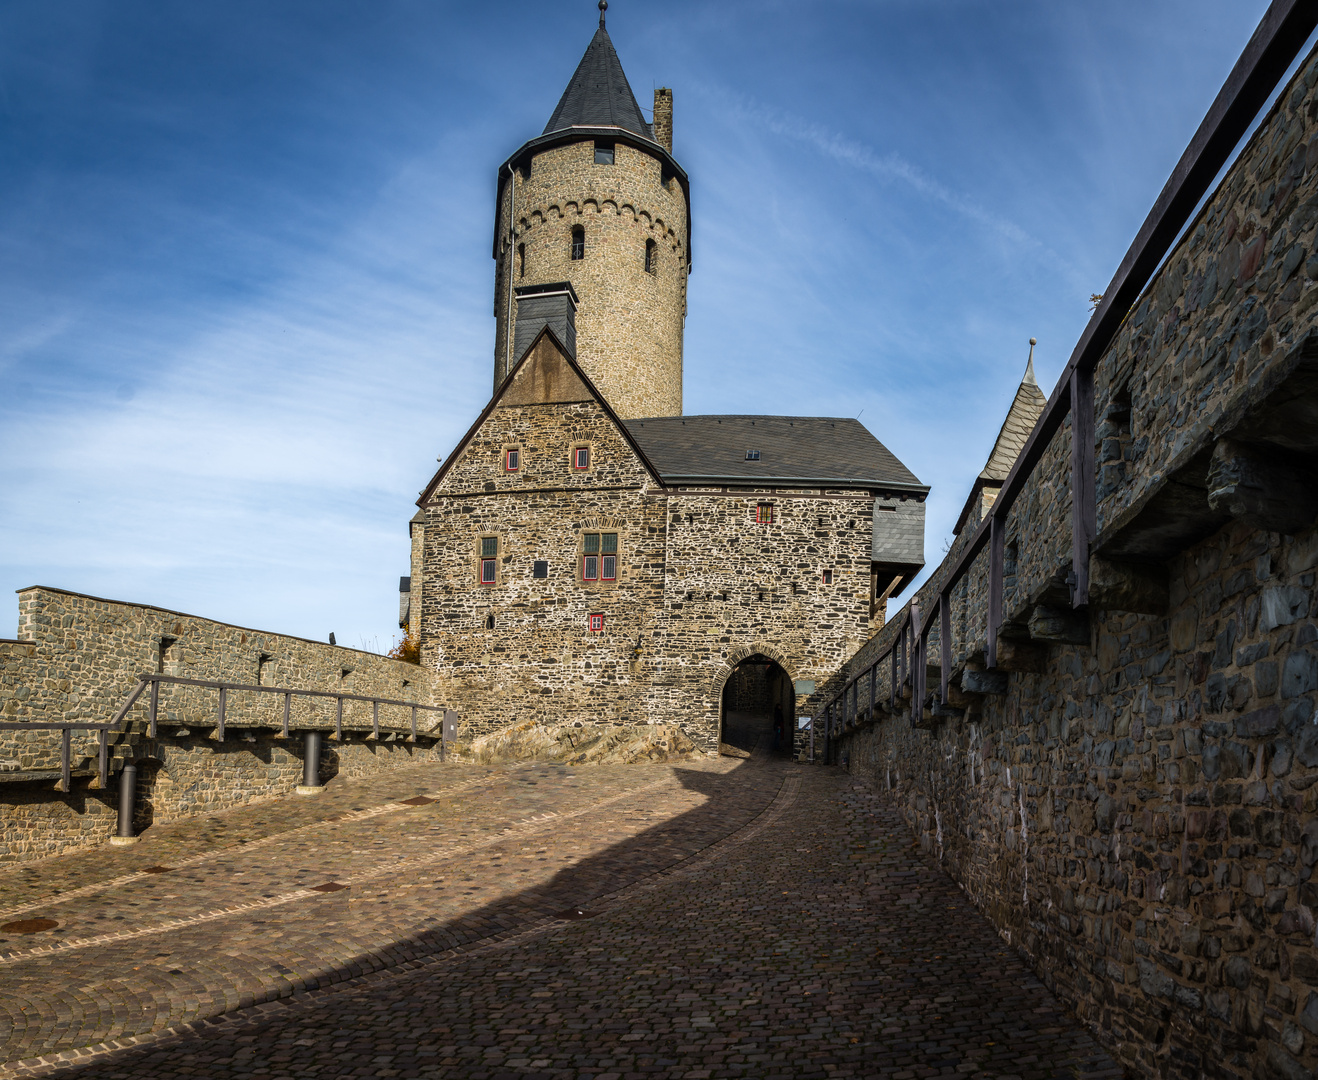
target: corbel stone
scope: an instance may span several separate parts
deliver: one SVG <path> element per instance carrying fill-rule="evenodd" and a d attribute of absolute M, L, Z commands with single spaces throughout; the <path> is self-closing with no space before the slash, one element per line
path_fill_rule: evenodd
<path fill-rule="evenodd" d="M 1311 469 L 1290 455 L 1224 438 L 1219 440 L 1213 450 L 1207 477 L 1207 499 L 1211 509 L 1229 512 L 1233 517 L 1247 519 L 1267 530 L 1293 534 L 1311 525 L 1318 516 L 1318 494 Z"/>
<path fill-rule="evenodd" d="M 997 647 L 997 667 L 1003 671 L 1018 672 L 1042 673 L 1046 670 L 1047 654 L 1047 647 L 1043 645 L 1019 641 L 1000 641 Z"/>
<path fill-rule="evenodd" d="M 1091 638 L 1087 611 L 1061 607 L 1039 605 L 1033 609 L 1028 624 L 1031 640 L 1040 642 L 1070 644 L 1088 644 Z M 1002 667 L 1001 657 L 998 662 Z"/>
<path fill-rule="evenodd" d="M 1090 578 L 1089 593 L 1091 607 L 1102 610 L 1158 615 L 1166 615 L 1169 603 L 1169 585 L 1167 568 L 1163 564 L 1109 559 L 1094 554 L 1090 560 Z"/>
<path fill-rule="evenodd" d="M 961 688 L 964 693 L 978 695 L 1006 695 L 1008 688 L 1008 676 L 1005 670 L 982 671 L 969 669 L 962 673 Z"/>

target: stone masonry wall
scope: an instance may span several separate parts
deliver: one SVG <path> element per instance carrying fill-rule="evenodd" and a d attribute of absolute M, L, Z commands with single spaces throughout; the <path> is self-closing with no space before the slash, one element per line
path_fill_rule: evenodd
<path fill-rule="evenodd" d="M 494 383 L 496 390 L 507 374 L 508 288 L 570 280 L 581 303 L 576 313 L 577 361 L 622 418 L 680 415 L 682 408 L 682 366 L 687 274 L 685 194 L 675 179 L 664 184 L 660 160 L 630 146 L 617 143 L 613 165 L 595 165 L 593 139 L 544 151 L 534 157 L 529 176 L 514 175 L 518 245 L 524 247 L 524 262 L 519 261 L 516 247 L 502 255 L 496 271 L 496 329 Z M 576 225 L 585 230 L 585 258 L 571 260 L 571 234 Z M 657 264 L 652 274 L 645 271 L 646 240 L 657 244 Z M 499 235 L 507 236 L 508 197 L 500 207 Z"/>
<path fill-rule="evenodd" d="M 177 612 L 38 587 L 20 591 L 19 639 L 0 642 L 0 716 L 7 722 L 109 721 L 144 671 L 194 678 L 345 692 L 436 704 L 434 677 L 424 668 L 357 650 L 224 624 Z M 247 725 L 280 723 L 282 698 L 231 691 L 226 710 L 226 742 L 213 741 L 218 695 L 215 690 L 165 686 L 160 695 L 158 741 L 133 736 L 132 755 L 144 761 L 141 808 L 152 820 L 162 821 L 288 793 L 300 781 L 301 749 L 296 737 L 287 744 Z M 0 731 L 0 861 L 38 856 L 105 839 L 114 830 L 114 791 L 95 790 L 96 740 L 91 735 L 73 735 L 74 792 L 52 791 L 60 760 L 57 731 Z M 358 738 L 330 748 L 333 768 L 348 775 L 434 750 L 388 743 L 363 745 L 360 740 L 372 723 L 367 704 L 346 702 L 343 727 Z M 334 701 L 293 699 L 291 727 L 333 725 Z M 410 709 L 383 706 L 382 726 L 410 726 Z M 145 694 L 126 719 L 143 729 L 147 714 Z M 419 732 L 438 724 L 437 713 L 420 713 Z"/>
<path fill-rule="evenodd" d="M 1309 345 L 1318 309 L 1318 66 L 1310 55 L 1134 308 L 1097 369 L 1098 557 L 1127 557 L 1160 528 L 1192 538 L 1143 565 L 1167 584 L 1165 611 L 1146 615 L 1095 602 L 1087 614 L 1087 634 L 1070 645 L 1036 636 L 1029 619 L 1036 606 L 1064 595 L 1070 550 L 1069 423 L 1058 432 L 1007 518 L 1004 639 L 1010 651 L 1005 694 L 962 695 L 960 716 L 934 715 L 924 702 L 878 710 L 876 723 L 849 716 L 832 753 L 899 802 L 923 842 L 1049 983 L 1137 1073 L 1161 1076 L 1312 1077 L 1318 1069 L 1318 888 L 1310 879 L 1318 858 L 1318 605 L 1314 593 L 1318 537 L 1312 525 L 1285 535 L 1228 515 L 1206 529 L 1205 465 L 1215 443 L 1248 421 L 1279 445 L 1313 446 L 1306 412 L 1276 413 L 1265 431 L 1256 414 L 1282 380 L 1311 379 Z M 952 686 L 984 663 L 987 560 L 982 554 L 952 596 Z M 833 687 L 865 670 L 895 638 L 898 617 L 833 677 Z M 949 564 L 974 532 L 971 524 L 916 599 L 929 614 Z M 937 632 L 930 641 L 929 689 L 939 685 Z M 880 667 L 878 700 L 890 698 L 887 662 Z"/>

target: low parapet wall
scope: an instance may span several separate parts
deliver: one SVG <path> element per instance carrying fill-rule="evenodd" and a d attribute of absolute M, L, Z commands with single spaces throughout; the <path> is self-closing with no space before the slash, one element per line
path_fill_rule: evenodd
<path fill-rule="evenodd" d="M 892 689 L 889 663 L 879 665 L 873 717 L 865 676 L 829 744 L 827 756 L 869 779 L 903 808 L 918 837 L 1052 987 L 1132 1069 L 1151 1076 L 1312 1077 L 1318 1070 L 1318 883 L 1311 878 L 1318 861 L 1318 614 L 1314 468 L 1318 455 L 1318 67 L 1310 56 L 1128 317 L 1097 369 L 1098 525 L 1089 608 L 1072 611 L 1066 576 L 1071 564 L 1070 423 L 1060 428 L 1006 517 L 1002 630 L 997 669 L 987 672 L 988 550 L 949 595 L 948 694 L 940 694 L 943 648 L 937 623 L 929 640 L 926 700 L 912 700 L 910 685 Z M 886 655 L 905 619 L 901 612 L 832 680 L 833 693 Z M 916 598 L 927 618 L 975 524 L 973 520 Z"/>
<path fill-rule="evenodd" d="M 358 650 L 223 623 L 164 609 L 37 587 L 21 590 L 18 638 L 0 641 L 0 721 L 21 723 L 106 722 L 114 717 L 144 672 L 250 685 L 283 686 L 436 705 L 433 673 L 421 667 Z M 292 740 L 278 739 L 283 695 L 228 692 L 225 740 L 216 739 L 217 690 L 165 683 L 160 690 L 157 739 L 146 739 L 146 696 L 129 712 L 116 740 L 112 770 L 127 756 L 139 760 L 138 827 L 290 793 L 302 777 L 302 747 L 296 728 L 336 726 L 336 700 L 293 698 L 291 709 Z M 100 789 L 96 774 L 97 741 L 90 733 L 73 733 L 74 790 L 55 791 L 60 761 L 60 733 L 36 729 L 0 731 L 0 862 L 53 854 L 106 840 L 114 831 L 116 791 Z M 342 718 L 345 740 L 328 743 L 322 753 L 321 779 L 365 773 L 395 764 L 438 757 L 438 712 L 419 713 L 419 742 L 366 740 L 374 719 L 370 704 L 346 700 Z M 379 719 L 383 728 L 410 728 L 410 709 L 381 705 Z"/>

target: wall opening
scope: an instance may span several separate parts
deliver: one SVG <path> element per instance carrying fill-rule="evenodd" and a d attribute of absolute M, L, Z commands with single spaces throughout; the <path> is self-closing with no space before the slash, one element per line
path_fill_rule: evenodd
<path fill-rule="evenodd" d="M 720 744 L 740 751 L 790 756 L 792 752 L 792 720 L 796 700 L 792 679 L 781 665 L 757 653 L 735 666 L 724 685 L 721 700 Z"/>

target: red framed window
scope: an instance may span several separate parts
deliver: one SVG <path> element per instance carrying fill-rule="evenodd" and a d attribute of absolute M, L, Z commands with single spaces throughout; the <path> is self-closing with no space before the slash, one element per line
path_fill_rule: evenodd
<path fill-rule="evenodd" d="M 590 632 L 602 632 L 604 628 L 604 615 L 601 613 L 593 613 L 588 616 L 588 626 Z"/>
<path fill-rule="evenodd" d="M 505 450 L 505 459 L 504 466 L 506 472 L 515 472 L 519 470 L 520 464 L 520 453 L 519 449 L 513 448 Z"/>
<path fill-rule="evenodd" d="M 583 537 L 582 558 L 582 580 L 586 582 L 603 581 L 608 582 L 617 581 L 617 568 L 618 534 L 614 533 L 585 533 Z"/>
<path fill-rule="evenodd" d="M 498 537 L 482 537 L 481 542 L 480 581 L 482 585 L 497 585 Z"/>
<path fill-rule="evenodd" d="M 575 447 L 572 453 L 572 466 L 574 470 L 585 470 L 589 468 L 590 460 L 590 452 L 588 447 Z"/>
<path fill-rule="evenodd" d="M 825 569 L 823 572 L 822 584 L 829 585 L 833 584 L 833 569 Z"/>
<path fill-rule="evenodd" d="M 774 505 L 770 503 L 758 503 L 756 509 L 756 522 L 759 524 L 772 524 L 774 521 Z"/>

